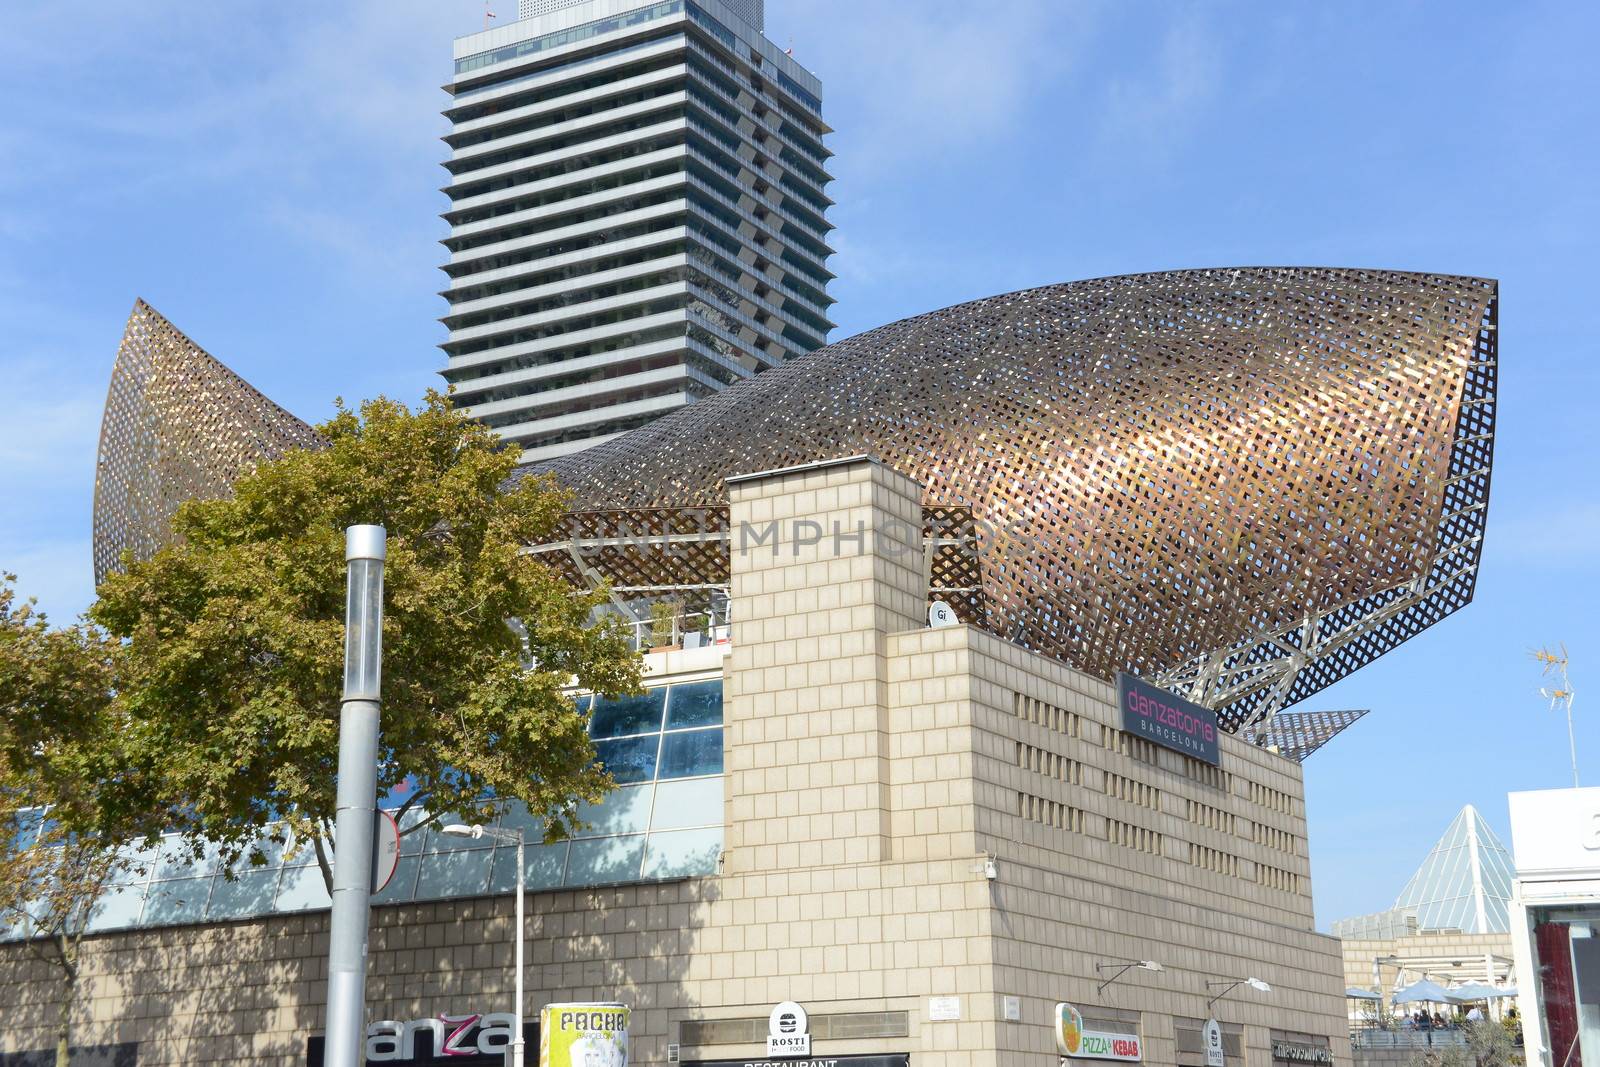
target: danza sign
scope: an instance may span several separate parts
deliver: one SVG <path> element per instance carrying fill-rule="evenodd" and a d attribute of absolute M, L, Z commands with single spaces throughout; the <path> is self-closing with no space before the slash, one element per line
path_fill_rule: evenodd
<path fill-rule="evenodd" d="M 1215 766 L 1220 764 L 1217 715 L 1213 712 L 1120 671 L 1117 677 L 1118 702 L 1121 708 L 1123 729 L 1130 733 Z"/>
<path fill-rule="evenodd" d="M 505 1063 L 514 1032 L 515 1016 L 507 1012 L 465 1013 L 446 1013 L 430 1018 L 407 1020 L 379 1020 L 368 1025 L 363 1046 L 364 1061 L 369 1064 L 393 1063 L 409 1067 L 500 1067 Z M 307 1067 L 322 1067 L 325 1054 L 325 1038 L 317 1034 L 307 1040 Z M 525 1025 L 524 1036 L 528 1047 L 537 1049 L 537 1027 L 530 1023 Z"/>

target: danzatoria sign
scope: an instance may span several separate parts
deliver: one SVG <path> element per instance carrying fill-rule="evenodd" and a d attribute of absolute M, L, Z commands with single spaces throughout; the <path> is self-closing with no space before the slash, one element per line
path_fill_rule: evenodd
<path fill-rule="evenodd" d="M 1216 766 L 1220 763 L 1217 716 L 1214 712 L 1120 671 L 1117 677 L 1118 702 L 1121 708 L 1123 729 L 1134 735 Z"/>

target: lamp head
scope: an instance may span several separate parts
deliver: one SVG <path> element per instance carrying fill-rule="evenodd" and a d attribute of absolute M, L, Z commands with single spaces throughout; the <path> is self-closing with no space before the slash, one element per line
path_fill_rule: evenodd
<path fill-rule="evenodd" d="M 1138 962 L 1137 966 L 1148 971 L 1157 972 L 1164 972 L 1164 967 L 1160 962 L 1151 960 L 1144 960 Z"/>
<path fill-rule="evenodd" d="M 481 825 L 449 824 L 441 828 L 441 832 L 449 835 L 467 837 L 478 839 L 484 835 L 484 829 Z"/>
<path fill-rule="evenodd" d="M 1246 978 L 1246 983 L 1252 988 L 1260 992 L 1267 993 L 1271 993 L 1271 988 L 1269 984 L 1255 977 Z"/>

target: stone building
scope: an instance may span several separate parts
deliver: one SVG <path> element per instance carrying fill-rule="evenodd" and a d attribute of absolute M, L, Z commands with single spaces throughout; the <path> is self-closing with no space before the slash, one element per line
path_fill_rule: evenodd
<path fill-rule="evenodd" d="M 879 463 L 861 457 L 730 479 L 731 525 L 776 523 L 777 539 L 731 553 L 731 634 L 728 643 L 650 655 L 650 686 L 721 687 L 720 707 L 681 729 L 719 732 L 721 758 L 702 759 L 711 741 L 674 743 L 673 696 L 630 736 L 661 738 L 636 781 L 593 815 L 598 836 L 564 845 L 557 874 L 549 854 L 530 857 L 528 1012 L 552 1001 L 617 1001 L 632 1007 L 632 1063 L 764 1064 L 770 1016 L 782 1001 L 804 1006 L 812 1058 L 787 1063 L 985 1067 L 1057 1064 L 1057 1005 L 1071 1005 L 1079 1032 L 1112 1036 L 1098 1057 L 1202 1067 L 1206 1020 L 1218 1020 L 1224 1067 L 1350 1062 L 1338 941 L 1314 932 L 1301 769 L 1295 761 L 1221 732 L 1217 765 L 1126 731 L 1114 686 L 969 625 L 929 627 L 919 484 Z M 302 1064 L 323 1023 L 328 913 L 311 898 L 282 898 L 291 868 L 282 867 L 263 907 L 211 906 L 235 884 L 212 875 L 203 907 L 183 910 L 158 875 L 141 887 L 138 918 L 91 938 L 75 1022 L 77 1039 L 140 1064 Z M 407 857 L 408 895 L 374 907 L 368 993 L 370 1019 L 403 1021 L 510 1010 L 513 905 L 498 852 L 477 857 L 487 875 L 470 890 L 445 887 L 428 873 L 470 861 L 431 841 Z M 59 989 L 54 972 L 17 942 L 0 945 L 1 1054 L 49 1048 Z M 698 825 L 692 795 L 713 798 L 711 825 Z M 796 520 L 819 524 L 826 537 L 797 536 Z"/>

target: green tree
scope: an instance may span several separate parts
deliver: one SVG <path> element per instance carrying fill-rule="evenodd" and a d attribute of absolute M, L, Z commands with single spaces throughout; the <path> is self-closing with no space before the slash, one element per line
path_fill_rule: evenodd
<path fill-rule="evenodd" d="M 325 877 L 334 814 L 345 603 L 344 528 L 375 522 L 387 528 L 379 791 L 408 791 L 405 804 L 482 819 L 495 801 L 522 800 L 555 838 L 569 831 L 576 801 L 597 801 L 611 782 L 595 765 L 583 718 L 563 688 L 573 684 L 609 694 L 636 690 L 640 667 L 621 626 L 593 620 L 604 594 L 574 588 L 522 549 L 556 530 L 566 514 L 567 496 L 543 478 L 510 479 L 517 456 L 433 391 L 416 411 L 382 398 L 337 413 L 319 428 L 328 447 L 291 452 L 237 482 L 231 498 L 184 503 L 174 519 L 175 543 L 104 581 L 90 616 L 119 641 L 116 701 L 123 723 L 119 747 L 128 770 L 105 797 L 101 817 L 116 825 L 142 818 L 145 832 L 174 826 L 197 850 L 210 843 L 229 860 L 252 853 L 271 827 L 317 843 Z"/>
<path fill-rule="evenodd" d="M 1523 1062 L 1523 1058 L 1515 1047 L 1513 1038 L 1506 1026 L 1496 1020 L 1486 1019 L 1480 1022 L 1464 1024 L 1461 1031 L 1466 1040 L 1464 1044 L 1440 1046 L 1428 1051 L 1412 1054 L 1409 1067 L 1515 1067 Z"/>
<path fill-rule="evenodd" d="M 101 783 L 120 772 L 117 745 L 120 735 L 111 705 L 114 646 L 95 628 L 81 624 L 54 630 L 31 601 L 17 604 L 11 574 L 0 575 L 0 928 L 20 931 L 32 952 L 58 969 L 63 983 L 56 1024 L 56 1064 L 65 1067 L 69 1061 L 72 1013 L 78 997 L 80 947 L 92 916 L 113 875 L 131 865 L 94 837 L 69 834 L 62 822 L 92 822 Z"/>

